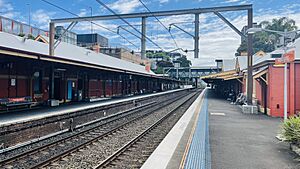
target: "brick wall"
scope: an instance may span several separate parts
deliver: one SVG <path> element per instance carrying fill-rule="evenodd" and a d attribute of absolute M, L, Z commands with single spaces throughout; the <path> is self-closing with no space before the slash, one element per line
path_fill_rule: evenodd
<path fill-rule="evenodd" d="M 284 69 L 283 67 L 279 67 L 269 66 L 269 92 L 270 94 L 268 98 L 270 111 L 270 115 L 272 116 L 279 117 L 277 116 L 283 117 L 284 106 L 284 102 L 283 98 L 284 94 L 283 88 L 284 90 L 283 84 L 284 86 Z"/>

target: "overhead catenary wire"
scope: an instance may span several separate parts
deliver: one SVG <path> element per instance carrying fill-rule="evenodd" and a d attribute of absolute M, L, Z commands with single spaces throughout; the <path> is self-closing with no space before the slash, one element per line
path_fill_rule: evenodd
<path fill-rule="evenodd" d="M 139 33 L 140 35 L 144 37 L 153 44 L 157 47 L 163 51 L 166 51 L 156 43 L 150 39 L 150 38 L 145 35 L 137 29 L 126 20 L 123 18 L 113 10 L 104 3 L 102 1 L 98 0 L 96 0 L 96 1 L 112 13 L 128 25 L 133 29 Z"/>
<path fill-rule="evenodd" d="M 139 47 L 129 40 L 124 36 L 117 33 L 117 32 L 110 29 L 106 27 L 92 21 L 86 20 L 87 21 L 101 28 L 113 33 L 118 35 L 132 45 L 138 49 L 139 49 Z M 81 17 L 79 15 L 72 12 L 61 7 L 46 0 L 40 0 L 48 4 L 61 10 L 77 17 Z"/>
<path fill-rule="evenodd" d="M 146 8 L 149 13 L 151 13 L 154 18 L 166 29 L 173 41 L 177 49 L 179 49 L 179 47 L 173 35 L 169 30 L 160 20 L 161 19 L 158 19 L 155 15 L 154 16 L 152 12 L 146 5 L 142 0 L 139 0 L 140 3 Z"/>

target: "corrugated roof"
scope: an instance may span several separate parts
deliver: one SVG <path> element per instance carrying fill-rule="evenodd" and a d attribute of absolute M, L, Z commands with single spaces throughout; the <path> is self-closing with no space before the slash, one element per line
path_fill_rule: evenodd
<path fill-rule="evenodd" d="M 61 42 L 55 50 L 55 55 L 53 57 L 71 60 L 91 64 L 128 71 L 150 75 L 156 75 L 152 71 L 148 72 L 145 69 L 145 67 L 140 65 L 116 58 L 101 53 L 97 53 L 93 51 L 80 47 L 70 44 L 63 42 Z M 43 43 L 28 39 L 27 38 L 24 42 L 24 38 L 10 34 L 2 32 L 0 32 L 0 46 L 30 52 L 43 54 L 44 55 L 48 55 L 48 51 L 49 49 L 48 44 Z"/>

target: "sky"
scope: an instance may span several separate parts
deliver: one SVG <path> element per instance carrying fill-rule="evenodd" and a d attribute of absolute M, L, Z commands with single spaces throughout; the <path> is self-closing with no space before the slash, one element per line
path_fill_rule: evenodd
<path fill-rule="evenodd" d="M 253 4 L 254 22 L 260 23 L 262 21 L 270 21 L 274 18 L 279 18 L 285 16 L 296 21 L 296 25 L 300 28 L 300 0 L 142 0 L 151 11 L 174 10 L 236 5 L 249 4 Z M 234 55 L 240 43 L 240 37 L 220 19 L 213 14 L 200 14 L 200 54 L 198 59 L 193 58 L 193 51 L 186 54 L 191 61 L 193 66 L 207 66 L 215 64 L 215 59 L 219 59 L 234 58 Z M 77 17 L 67 12 L 52 6 L 40 0 L 0 0 L 0 15 L 20 21 L 27 24 L 30 20 L 31 25 L 48 31 L 48 27 L 50 19 L 58 18 Z M 163 26 L 154 18 L 147 18 L 147 36 L 154 42 L 167 52 L 178 48 L 193 50 L 193 38 L 189 35 L 173 27 L 171 28 L 171 32 L 178 46 L 176 46 L 167 29 L 171 23 L 175 23 L 186 31 L 192 34 L 194 33 L 194 15 L 183 15 L 179 16 L 158 17 Z M 111 13 L 100 5 L 96 0 L 48 0 L 52 3 L 79 16 L 102 15 L 110 15 Z M 135 45 L 133 45 L 121 38 L 118 34 L 110 32 L 96 25 L 93 25 L 93 32 L 98 33 L 108 38 L 112 47 L 119 46 L 125 47 L 136 51 L 140 51 L 140 39 L 128 33 L 124 30 L 120 29 L 119 33 Z M 117 13 L 121 13 L 148 12 L 138 0 L 100 0 Z M 220 13 L 224 16 L 240 30 L 247 24 L 247 15 L 246 11 L 241 11 L 237 12 L 226 12 Z M 113 31 L 117 32 L 118 26 L 121 26 L 137 35 L 140 34 L 120 20 L 109 20 L 107 21 L 96 21 L 97 24 L 105 27 Z M 87 22 L 80 22 L 71 30 L 77 33 L 91 33 L 91 24 Z M 141 19 L 127 19 L 136 29 L 140 30 Z M 147 40 L 147 49 L 158 49 L 155 45 Z M 69 24 L 63 24 L 64 27 Z"/>

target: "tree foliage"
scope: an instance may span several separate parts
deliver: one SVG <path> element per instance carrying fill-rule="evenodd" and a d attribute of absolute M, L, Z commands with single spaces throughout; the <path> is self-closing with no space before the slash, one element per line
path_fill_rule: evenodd
<path fill-rule="evenodd" d="M 158 52 L 154 53 L 148 52 L 147 54 L 146 52 L 147 58 L 162 58 L 162 60 L 158 61 L 157 60 L 156 67 L 157 67 L 156 70 L 152 70 L 156 73 L 160 73 L 159 74 L 163 73 L 163 69 L 167 67 L 174 67 L 174 65 L 170 57 L 168 52 Z M 188 60 L 186 56 L 183 56 L 175 60 L 178 61 L 179 61 L 181 65 L 181 67 L 190 67 L 192 65 L 190 60 Z"/>
<path fill-rule="evenodd" d="M 163 61 L 158 61 L 157 63 L 157 67 L 163 67 L 161 68 L 166 67 L 174 67 L 173 63 L 169 61 L 167 61 L 161 60 Z"/>
<path fill-rule="evenodd" d="M 190 67 L 192 64 L 190 60 L 188 60 L 186 56 L 183 56 L 179 58 L 175 61 L 179 61 L 182 68 L 183 67 Z"/>
<path fill-rule="evenodd" d="M 165 60 L 170 61 L 170 57 L 168 56 L 166 52 L 158 52 L 154 53 L 149 52 L 145 54 L 147 55 L 146 56 L 149 58 L 154 57 L 162 57 L 164 61 Z"/>
<path fill-rule="evenodd" d="M 265 52 L 270 52 L 274 50 L 278 41 L 279 41 L 279 35 L 275 34 L 276 33 L 264 32 L 258 32 L 253 35 L 253 45 L 254 53 L 255 53 L 261 50 Z M 263 28 L 278 31 L 283 31 L 285 30 L 290 31 L 297 30 L 296 22 L 293 20 L 286 17 L 283 17 L 278 19 L 274 19 L 270 22 L 271 21 L 263 21 L 258 25 Z M 237 53 L 240 54 L 243 52 L 247 51 L 247 41 L 242 41 L 242 42 L 238 49 L 237 48 Z"/>

